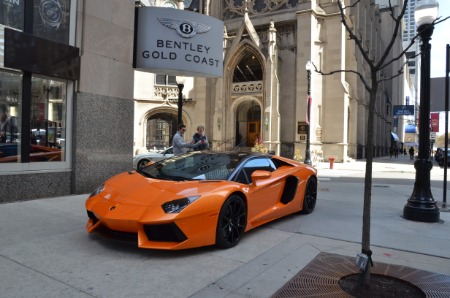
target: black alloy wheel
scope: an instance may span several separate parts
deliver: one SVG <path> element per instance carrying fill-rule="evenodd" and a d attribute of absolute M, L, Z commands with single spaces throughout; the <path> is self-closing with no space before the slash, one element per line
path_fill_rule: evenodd
<path fill-rule="evenodd" d="M 137 165 L 137 169 L 139 170 L 143 168 L 147 165 L 148 161 L 149 163 L 150 161 L 146 159 L 143 159 L 139 161 Z"/>
<path fill-rule="evenodd" d="M 216 245 L 221 248 L 230 248 L 236 245 L 240 240 L 245 230 L 247 219 L 247 213 L 246 206 L 243 200 L 240 196 L 236 195 L 231 195 L 224 203 L 219 214 L 219 215 L 216 233 Z"/>
<path fill-rule="evenodd" d="M 312 213 L 315 207 L 317 199 L 317 181 L 314 177 L 310 177 L 307 182 L 307 183 L 304 196 L 302 213 L 307 214 L 308 214 Z"/>

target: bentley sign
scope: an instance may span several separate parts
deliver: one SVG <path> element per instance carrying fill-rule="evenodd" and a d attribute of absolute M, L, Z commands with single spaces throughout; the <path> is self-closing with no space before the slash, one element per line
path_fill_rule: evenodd
<path fill-rule="evenodd" d="M 152 7 L 140 7 L 136 9 L 135 22 L 135 38 L 133 66 L 136 69 L 160 74 L 217 77 L 223 76 L 223 22 L 215 18 L 192 12 L 170 8 Z"/>

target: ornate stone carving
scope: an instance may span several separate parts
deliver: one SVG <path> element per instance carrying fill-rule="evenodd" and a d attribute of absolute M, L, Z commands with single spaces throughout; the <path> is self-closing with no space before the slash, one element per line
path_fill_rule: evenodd
<path fill-rule="evenodd" d="M 224 6 L 223 15 L 224 19 L 231 19 L 243 16 L 246 11 L 251 15 L 263 14 L 276 11 L 282 9 L 288 9 L 295 8 L 297 4 L 298 0 L 244 0 L 246 1 L 238 0 L 223 0 L 223 8 Z"/>
<path fill-rule="evenodd" d="M 237 94 L 260 93 L 263 91 L 263 85 L 262 81 L 250 81 L 246 82 L 234 83 L 232 85 L 232 92 L 233 94 Z"/>

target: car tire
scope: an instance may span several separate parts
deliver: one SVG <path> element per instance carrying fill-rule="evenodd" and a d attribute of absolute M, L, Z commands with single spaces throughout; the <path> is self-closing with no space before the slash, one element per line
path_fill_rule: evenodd
<path fill-rule="evenodd" d="M 245 203 L 241 197 L 237 195 L 230 195 L 224 203 L 220 211 L 216 231 L 216 246 L 222 248 L 230 248 L 234 246 L 239 242 L 243 235 L 246 227 L 247 219 L 247 209 Z"/>
<path fill-rule="evenodd" d="M 143 159 L 139 161 L 137 165 L 137 169 L 139 170 L 146 166 L 147 163 L 151 161 L 147 159 Z"/>
<path fill-rule="evenodd" d="M 310 177 L 307 182 L 305 189 L 304 197 L 303 202 L 303 207 L 301 211 L 301 213 L 305 214 L 309 214 L 312 213 L 315 207 L 317 199 L 317 182 L 316 178 L 312 177 Z"/>

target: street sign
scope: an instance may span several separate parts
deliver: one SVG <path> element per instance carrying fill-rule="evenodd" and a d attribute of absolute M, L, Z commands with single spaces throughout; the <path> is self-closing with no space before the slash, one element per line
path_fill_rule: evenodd
<path fill-rule="evenodd" d="M 414 115 L 414 105 L 394 105 L 394 116 L 410 115 Z"/>
<path fill-rule="evenodd" d="M 431 140 L 435 140 L 436 138 L 436 132 L 430 132 L 430 138 Z"/>

